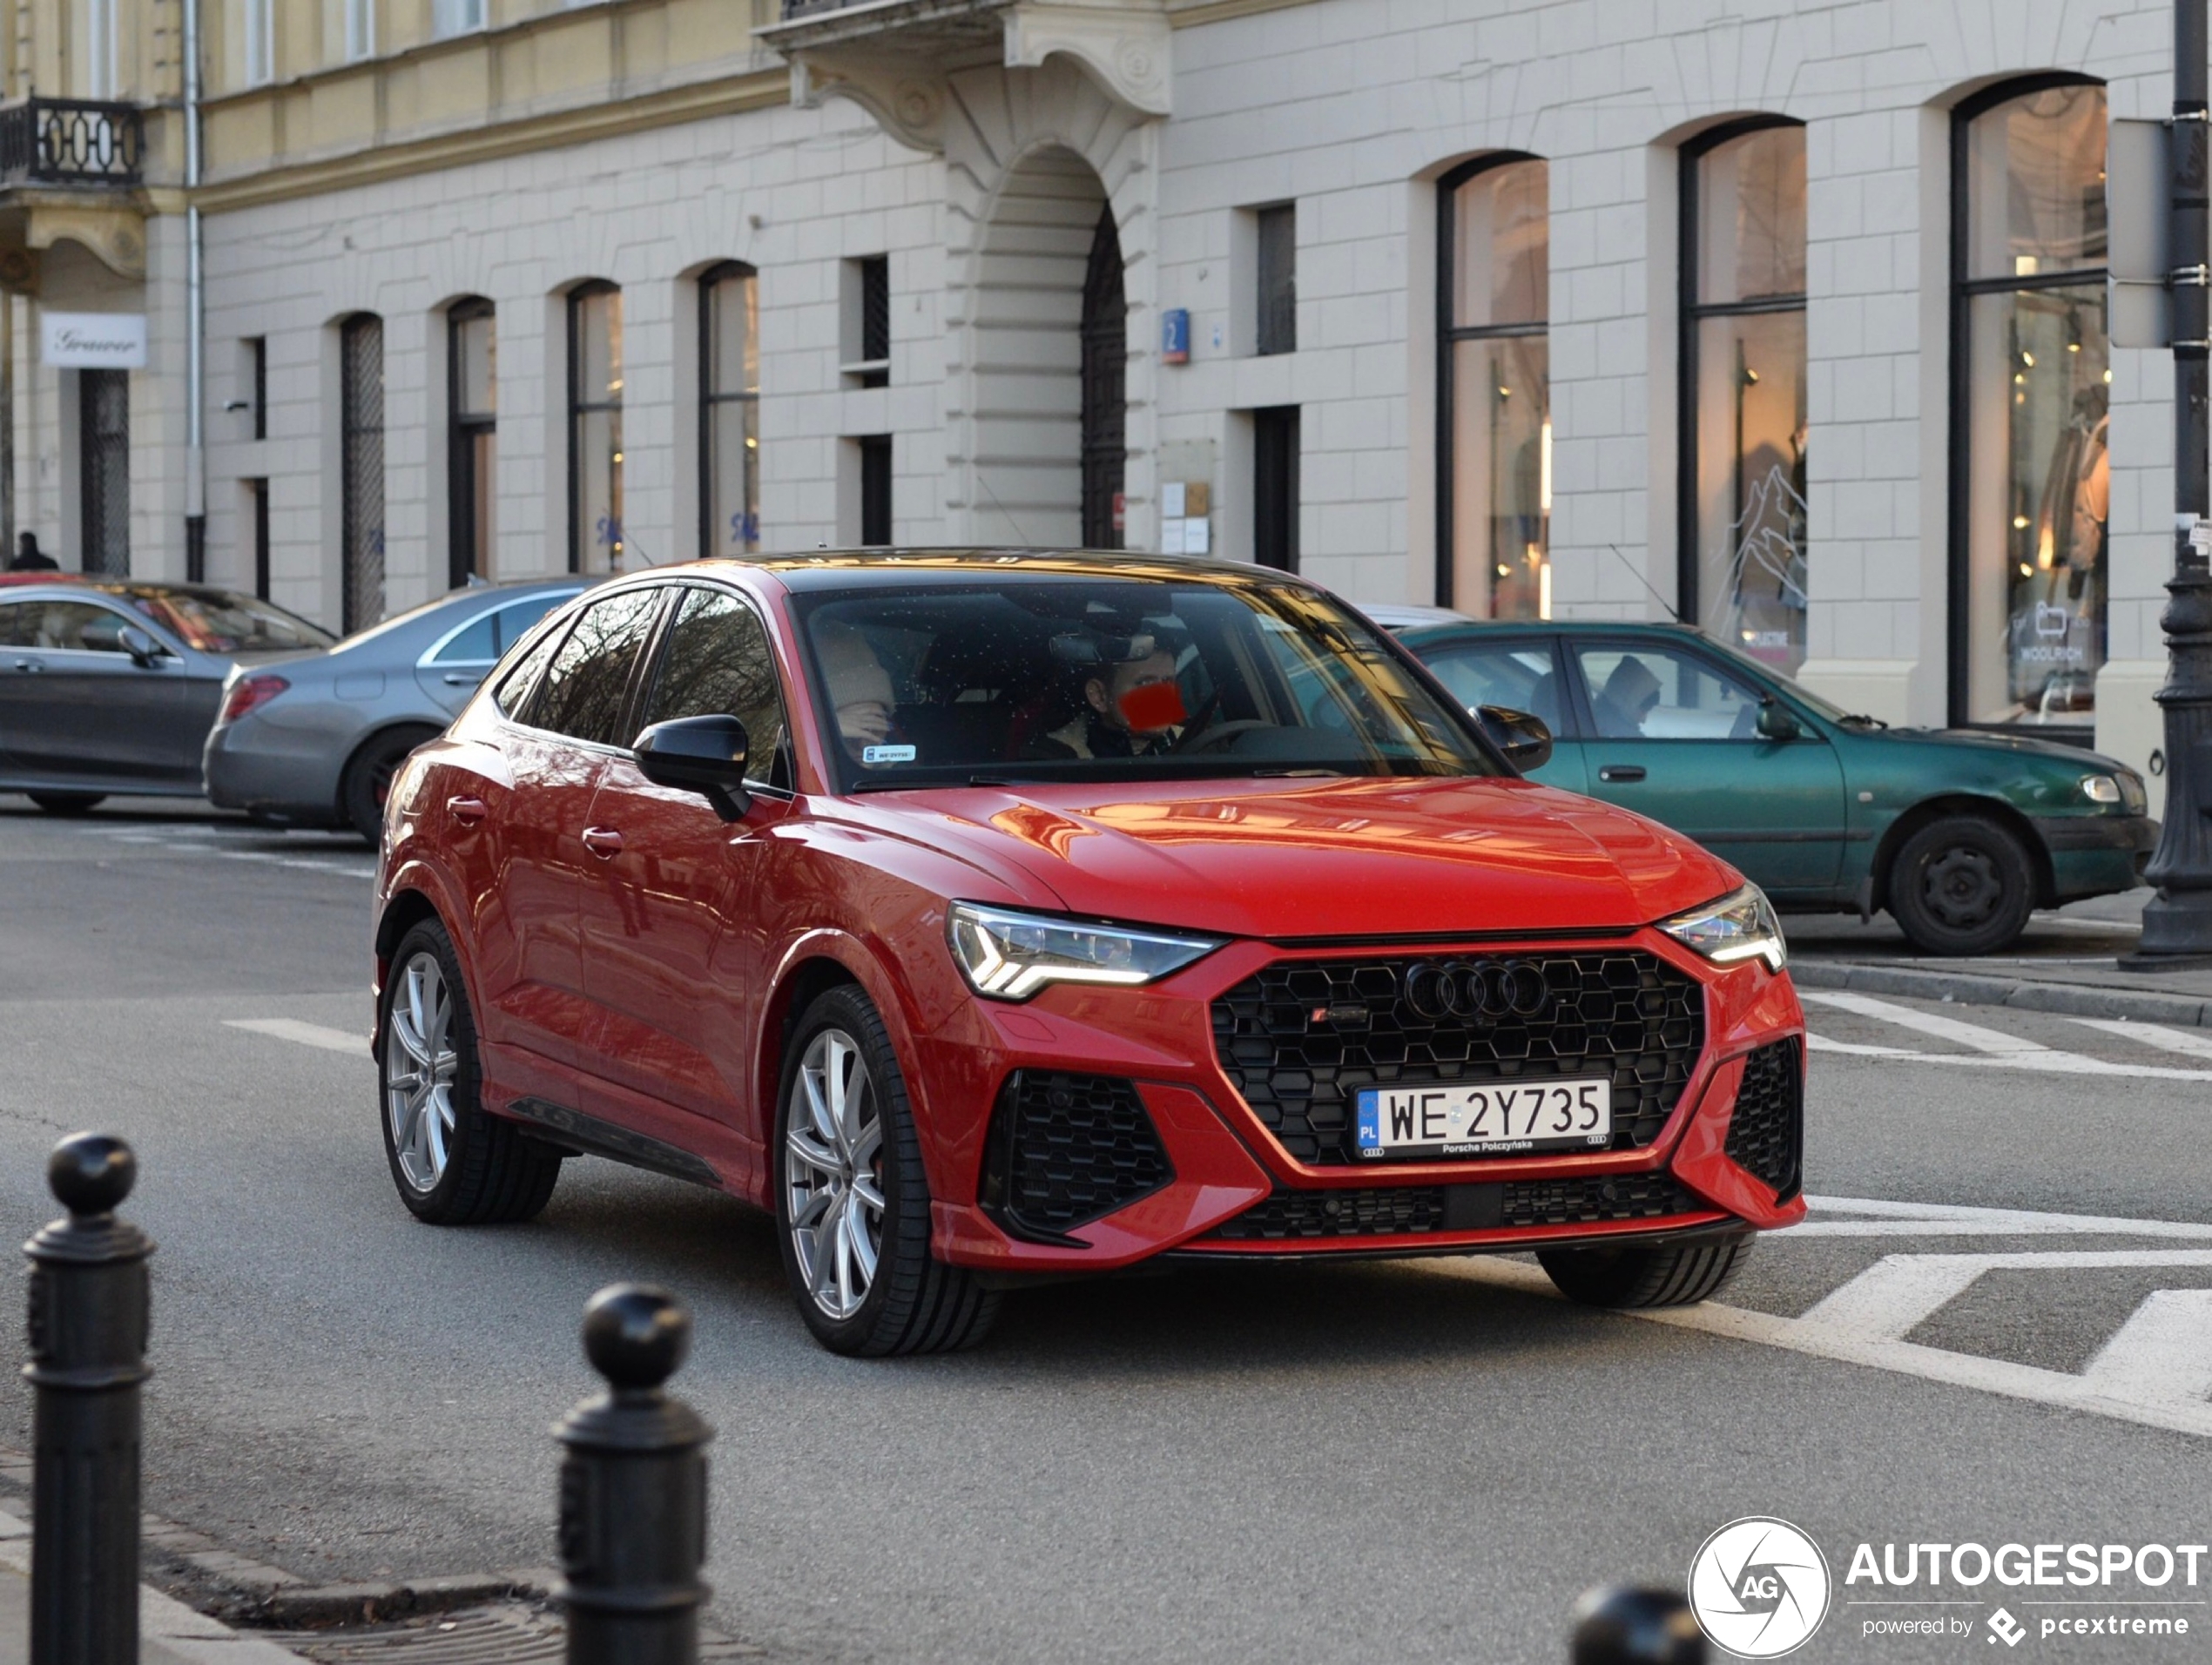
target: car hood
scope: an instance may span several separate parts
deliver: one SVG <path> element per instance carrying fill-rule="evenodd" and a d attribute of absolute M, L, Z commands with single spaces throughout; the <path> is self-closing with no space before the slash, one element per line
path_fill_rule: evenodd
<path fill-rule="evenodd" d="M 1246 937 L 1340 937 L 1589 929 L 1639 926 L 1706 902 L 1742 883 L 1736 872 L 1687 839 L 1633 813 L 1518 779 L 1344 780 L 1020 786 L 923 791 L 859 800 L 866 813 L 903 820 L 905 834 L 940 846 L 961 845 L 978 866 L 1003 872 L 1008 863 L 1035 877 L 1067 912 Z"/>
<path fill-rule="evenodd" d="M 2030 735 L 1971 728 L 1894 728 L 1878 731 L 1884 739 L 1966 746 L 1986 752 L 1999 752 L 2056 762 L 2076 772 L 2124 770 L 2129 765 L 2074 745 Z"/>

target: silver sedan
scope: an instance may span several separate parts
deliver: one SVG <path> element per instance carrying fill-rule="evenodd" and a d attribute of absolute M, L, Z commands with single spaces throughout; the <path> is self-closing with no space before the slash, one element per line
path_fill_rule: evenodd
<path fill-rule="evenodd" d="M 502 655 L 549 610 L 580 591 L 586 579 L 566 576 L 462 589 L 347 638 L 326 652 L 261 667 L 241 667 L 226 682 L 218 721 L 206 739 L 204 769 L 210 800 L 271 823 L 306 826 L 352 826 L 373 845 L 379 838 L 383 803 L 393 773 L 409 752 L 442 731 Z"/>

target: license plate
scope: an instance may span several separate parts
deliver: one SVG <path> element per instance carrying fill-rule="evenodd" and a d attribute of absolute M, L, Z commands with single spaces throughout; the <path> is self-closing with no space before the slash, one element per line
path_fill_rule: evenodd
<path fill-rule="evenodd" d="M 1604 1148 L 1611 1139 L 1610 1080 L 1589 1080 L 1440 1084 L 1360 1089 L 1357 1096 L 1357 1150 L 1363 1160 L 1487 1156 L 1570 1149 Z"/>

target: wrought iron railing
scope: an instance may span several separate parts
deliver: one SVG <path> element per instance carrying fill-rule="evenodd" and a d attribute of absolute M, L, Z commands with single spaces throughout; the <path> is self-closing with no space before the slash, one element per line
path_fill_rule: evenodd
<path fill-rule="evenodd" d="M 141 183 L 145 140 L 142 112 L 133 105 L 100 101 L 37 98 L 0 107 L 0 184 L 37 183 L 135 185 Z"/>

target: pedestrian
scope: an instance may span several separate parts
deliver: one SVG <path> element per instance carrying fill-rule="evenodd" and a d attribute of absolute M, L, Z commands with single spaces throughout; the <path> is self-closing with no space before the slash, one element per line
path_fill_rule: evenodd
<path fill-rule="evenodd" d="M 17 552 L 10 563 L 9 571 L 57 571 L 59 563 L 40 549 L 35 533 L 25 529 L 19 536 Z"/>

